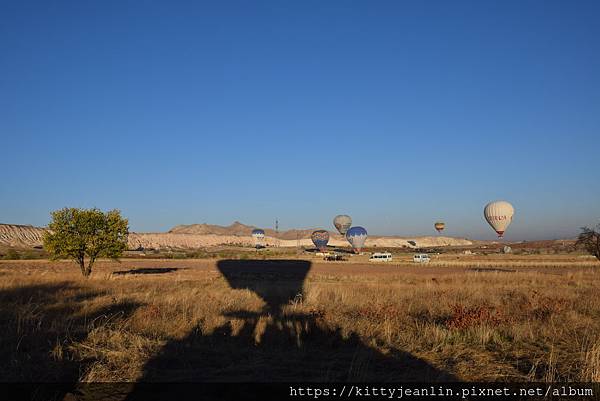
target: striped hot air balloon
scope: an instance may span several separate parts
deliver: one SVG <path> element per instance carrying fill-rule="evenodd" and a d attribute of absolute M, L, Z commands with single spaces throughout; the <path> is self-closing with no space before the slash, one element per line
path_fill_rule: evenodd
<path fill-rule="evenodd" d="M 329 241 L 330 236 L 328 231 L 324 230 L 315 230 L 311 235 L 311 239 L 314 244 L 316 248 L 322 251 L 326 250 L 328 241 Z"/>
<path fill-rule="evenodd" d="M 496 232 L 499 238 L 503 238 L 504 233 L 512 221 L 514 213 L 514 208 L 508 201 L 494 201 L 487 204 L 484 209 L 484 217 L 490 225 Z"/>
<path fill-rule="evenodd" d="M 350 227 L 346 233 L 346 237 L 349 242 L 355 251 L 355 252 L 359 253 L 364 246 L 364 244 L 367 238 L 367 230 L 360 226 Z"/>

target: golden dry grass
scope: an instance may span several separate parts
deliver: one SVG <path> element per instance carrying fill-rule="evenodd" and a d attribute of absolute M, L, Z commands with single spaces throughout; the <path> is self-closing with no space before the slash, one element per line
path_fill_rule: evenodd
<path fill-rule="evenodd" d="M 216 381 L 339 380 L 600 381 L 600 264 L 587 259 L 576 260 L 558 255 L 555 259 L 523 257 L 485 262 L 461 257 L 455 263 L 424 268 L 294 261 L 276 267 L 280 270 L 261 273 L 261 261 L 244 262 L 229 273 L 213 260 L 126 260 L 121 264 L 101 261 L 89 281 L 81 278 L 75 266 L 66 262 L 26 261 L 0 261 L 0 289 L 1 355 L 0 378 L 4 381 L 74 381 L 203 380 Z M 300 262 L 310 269 L 295 276 L 278 276 Z M 258 262 L 259 269 L 246 274 L 244 268 Z M 482 267 L 495 267 L 489 270 L 472 269 L 474 263 Z"/>

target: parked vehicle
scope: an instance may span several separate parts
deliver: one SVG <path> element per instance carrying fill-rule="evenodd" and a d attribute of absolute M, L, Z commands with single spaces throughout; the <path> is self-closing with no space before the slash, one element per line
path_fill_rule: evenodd
<path fill-rule="evenodd" d="M 419 253 L 421 254 L 415 254 L 413 257 L 413 262 L 418 263 L 426 263 L 430 262 L 430 257 L 429 255 L 424 253 Z"/>
<path fill-rule="evenodd" d="M 369 259 L 370 261 L 375 262 L 385 262 L 392 261 L 392 254 L 388 252 L 375 252 L 377 253 L 373 253 Z"/>
<path fill-rule="evenodd" d="M 334 254 L 327 254 L 324 256 L 324 260 L 327 261 L 341 261 L 345 260 L 341 254 L 336 253 Z"/>

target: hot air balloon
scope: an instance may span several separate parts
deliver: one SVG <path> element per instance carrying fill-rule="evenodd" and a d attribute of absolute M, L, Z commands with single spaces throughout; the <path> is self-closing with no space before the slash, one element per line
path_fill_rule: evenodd
<path fill-rule="evenodd" d="M 490 225 L 497 233 L 499 238 L 503 237 L 504 233 L 510 224 L 514 214 L 514 208 L 509 202 L 503 201 L 495 201 L 487 204 L 484 209 L 484 217 Z"/>
<path fill-rule="evenodd" d="M 355 226 L 350 228 L 346 233 L 346 237 L 349 242 L 355 251 L 355 252 L 359 253 L 363 247 L 365 242 L 367 238 L 367 232 L 364 228 L 359 226 Z"/>
<path fill-rule="evenodd" d="M 321 251 L 323 251 L 327 248 L 327 244 L 329 240 L 329 232 L 325 230 L 315 230 L 311 235 L 311 239 L 316 247 Z"/>
<path fill-rule="evenodd" d="M 436 221 L 434 225 L 435 229 L 439 232 L 438 233 L 444 230 L 445 226 L 445 223 L 440 221 Z"/>
<path fill-rule="evenodd" d="M 264 246 L 263 243 L 263 239 L 264 241 L 265 234 L 264 230 L 260 229 L 254 229 L 251 234 L 254 239 L 255 243 L 255 246 L 257 249 Z"/>
<path fill-rule="evenodd" d="M 351 227 L 352 221 L 351 217 L 347 215 L 338 215 L 334 218 L 333 223 L 334 225 L 341 235 L 345 235 L 348 229 Z"/>

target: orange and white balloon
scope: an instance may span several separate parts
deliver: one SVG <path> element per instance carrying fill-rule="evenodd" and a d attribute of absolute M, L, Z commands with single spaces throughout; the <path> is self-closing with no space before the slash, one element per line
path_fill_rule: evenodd
<path fill-rule="evenodd" d="M 496 232 L 499 238 L 502 238 L 506 230 L 512 221 L 514 213 L 514 208 L 508 201 L 495 201 L 487 204 L 484 209 L 484 217 L 490 225 Z"/>

